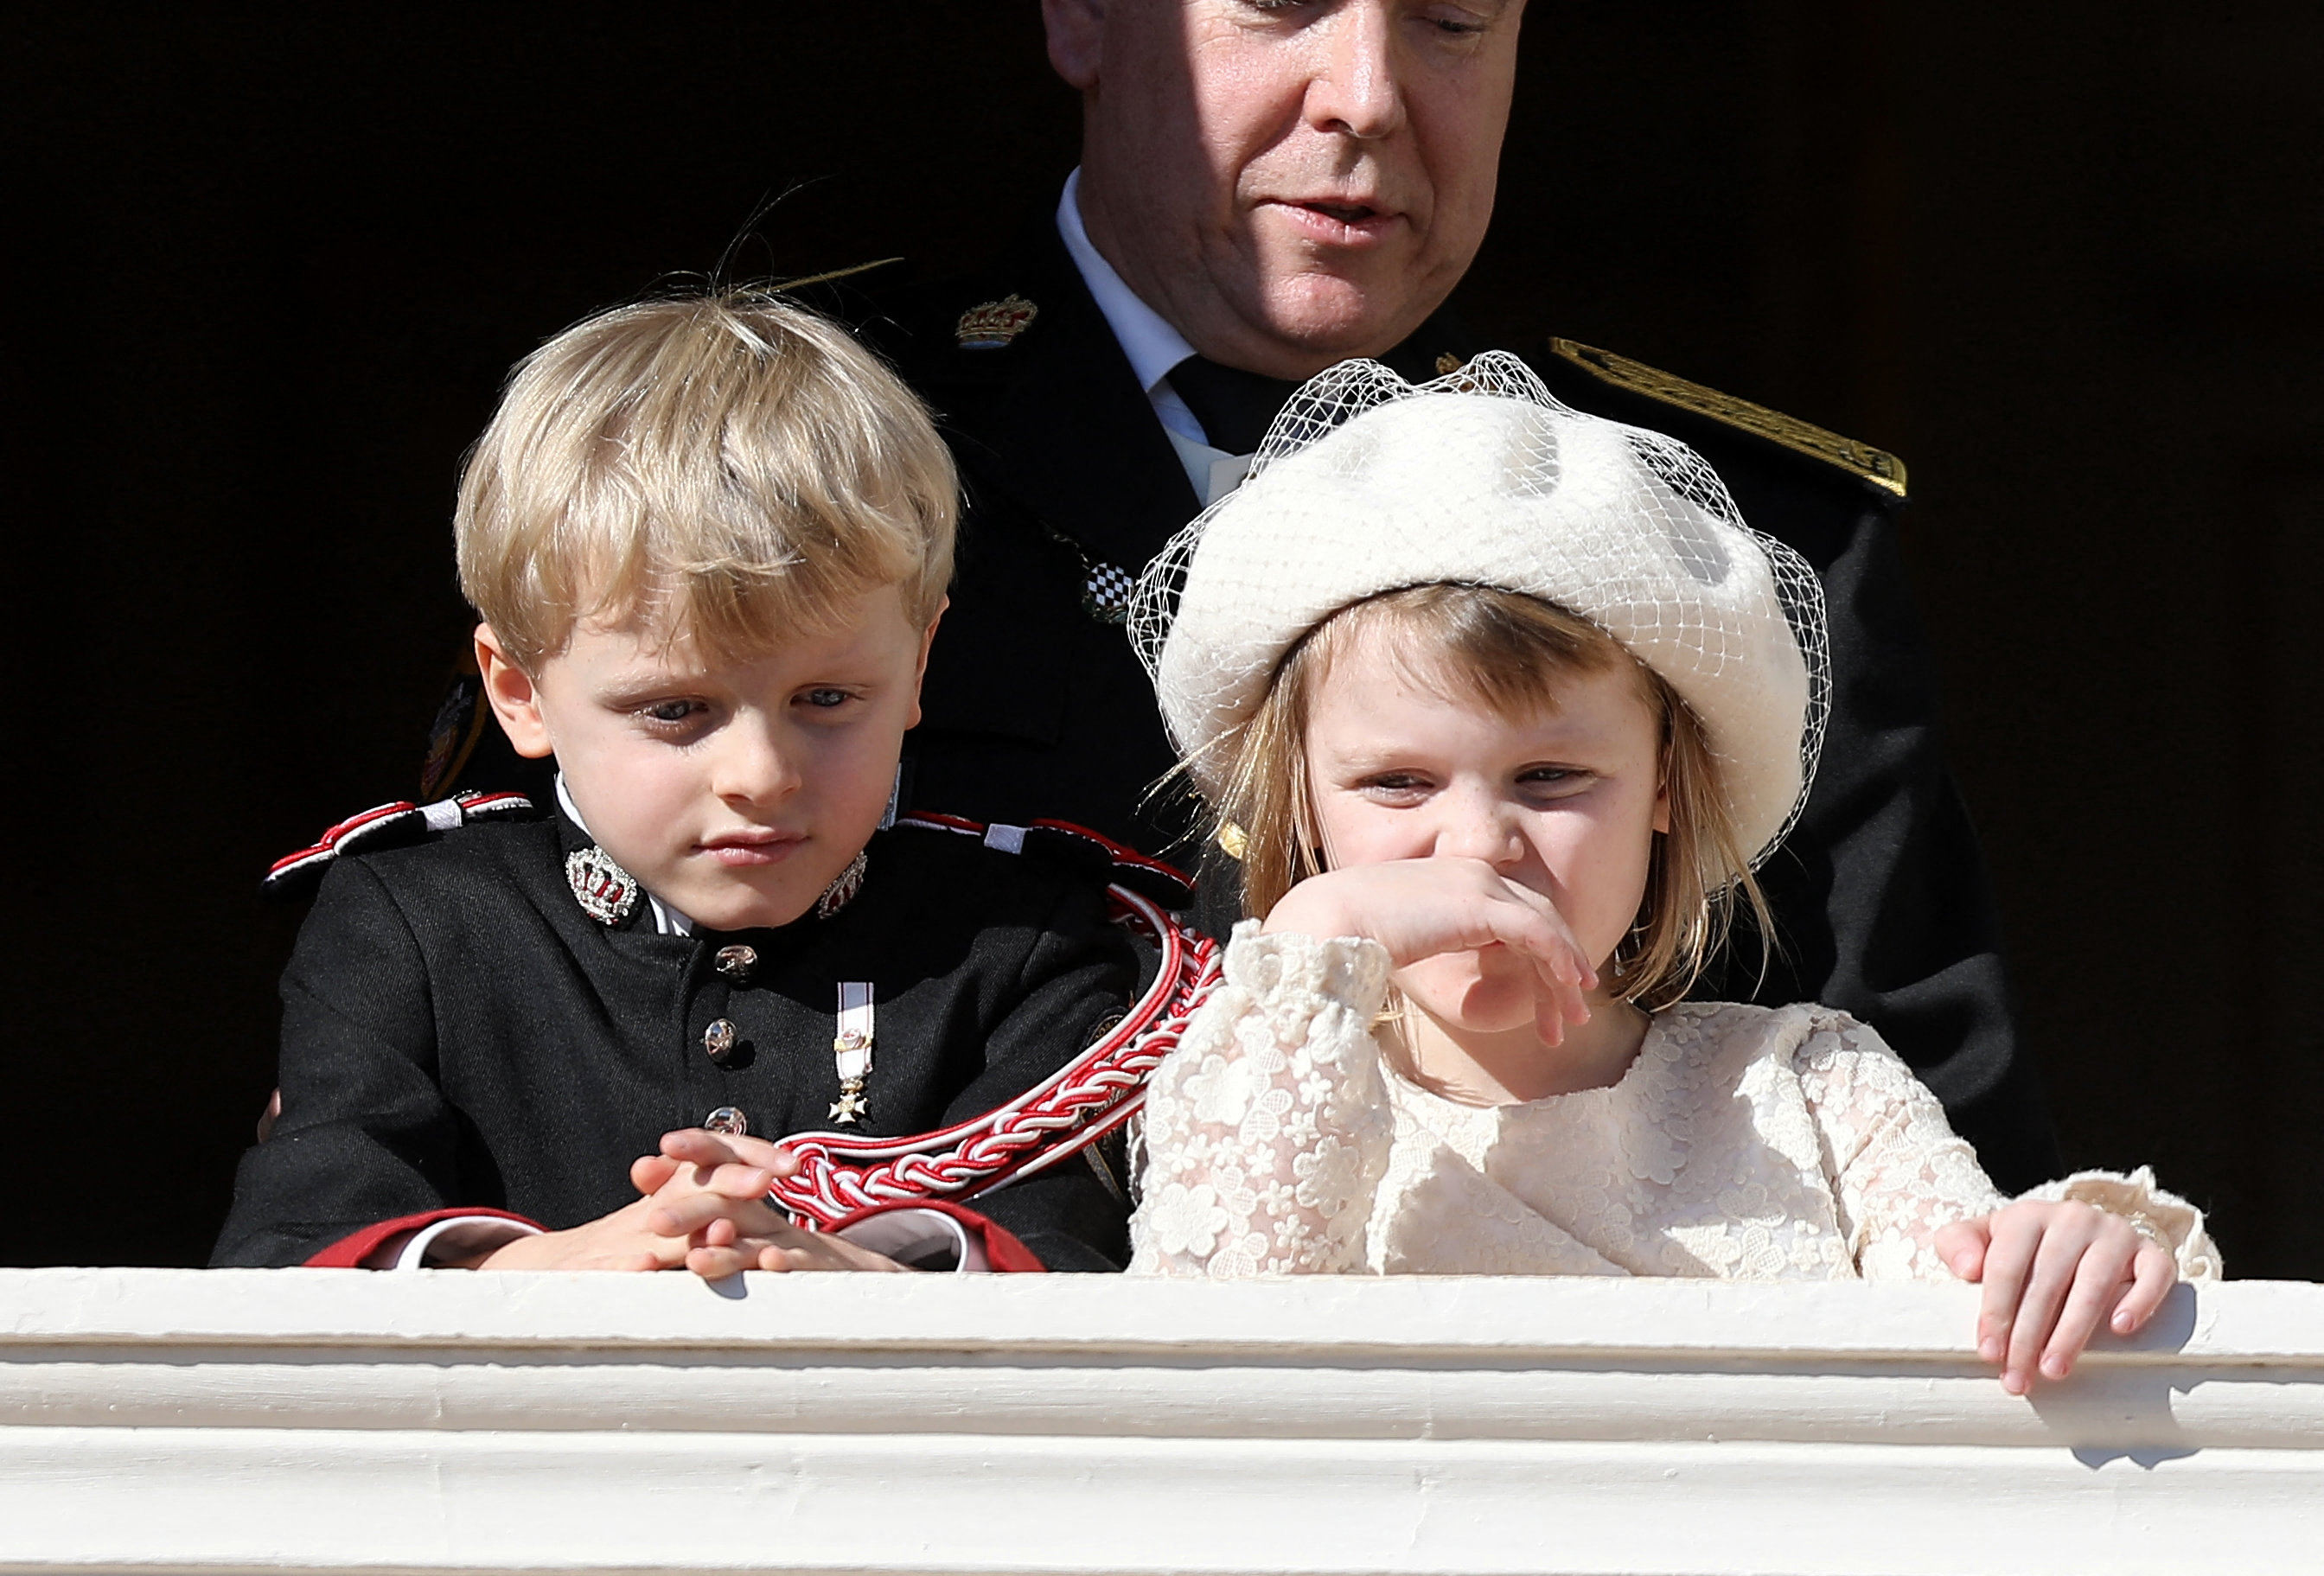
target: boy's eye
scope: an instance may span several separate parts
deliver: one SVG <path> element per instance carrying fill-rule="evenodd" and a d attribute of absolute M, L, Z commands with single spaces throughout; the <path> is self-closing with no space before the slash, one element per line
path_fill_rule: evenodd
<path fill-rule="evenodd" d="M 844 705 L 852 696 L 850 690 L 835 687 L 816 687 L 804 691 L 799 697 L 805 705 L 820 709 L 832 709 Z"/>
<path fill-rule="evenodd" d="M 641 708 L 640 714 L 650 721 L 667 724 L 683 723 L 704 709 L 699 702 L 681 698 L 651 703 Z"/>

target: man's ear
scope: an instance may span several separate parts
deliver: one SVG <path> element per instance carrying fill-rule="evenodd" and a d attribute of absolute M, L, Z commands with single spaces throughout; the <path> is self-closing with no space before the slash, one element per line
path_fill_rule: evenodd
<path fill-rule="evenodd" d="M 1086 94 L 1098 85 L 1107 0 L 1043 0 L 1042 8 L 1049 60 L 1056 73 L 1073 88 Z"/>
<path fill-rule="evenodd" d="M 532 677 L 515 663 L 489 623 L 480 623 L 475 633 L 475 652 L 484 694 L 513 748 L 521 756 L 536 759 L 550 756 L 553 747 Z"/>
<path fill-rule="evenodd" d="M 941 604 L 924 631 L 915 675 L 913 705 L 906 727 L 917 727 L 921 721 L 920 691 L 924 682 L 932 644 L 944 613 L 949 606 L 948 595 Z"/>

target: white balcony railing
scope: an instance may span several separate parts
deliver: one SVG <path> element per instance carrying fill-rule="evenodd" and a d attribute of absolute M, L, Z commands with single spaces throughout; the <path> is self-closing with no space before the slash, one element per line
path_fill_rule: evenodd
<path fill-rule="evenodd" d="M 2324 1571 L 2324 1286 L 2246 1282 L 2180 1293 L 2145 1337 L 2100 1344 L 2069 1383 L 2012 1399 L 1969 1350 L 1973 1288 L 1487 1279 L 1316 1280 L 1221 1286 L 1093 1277 L 762 1276 L 713 1288 L 689 1277 L 125 1270 L 0 1271 L 0 1571 L 1591 1571 L 2101 1572 Z"/>

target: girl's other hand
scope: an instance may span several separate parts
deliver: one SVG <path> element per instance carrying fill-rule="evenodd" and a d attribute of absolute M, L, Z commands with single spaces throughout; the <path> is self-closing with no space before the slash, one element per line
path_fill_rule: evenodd
<path fill-rule="evenodd" d="M 1500 874 L 1481 859 L 1445 856 L 1358 864 L 1304 880 L 1278 901 L 1261 926 L 1266 933 L 1292 932 L 1318 937 L 1360 936 L 1385 947 L 1395 968 L 1402 968 L 1431 957 L 1501 944 L 1530 963 L 1537 978 L 1536 1027 L 1545 1045 L 1561 1044 L 1566 1024 L 1583 1024 L 1591 1018 L 1584 994 L 1598 984 L 1597 974 L 1563 917 L 1547 898 Z"/>
<path fill-rule="evenodd" d="M 2002 1365 L 2002 1387 L 2015 1396 L 2028 1392 L 2037 1373 L 2052 1380 L 2064 1378 L 2103 1320 L 2116 1335 L 2132 1335 L 2148 1323 L 2178 1277 L 2172 1254 L 2121 1217 L 2078 1202 L 2014 1203 L 1989 1215 L 1943 1228 L 1935 1238 L 1936 1251 L 1961 1278 L 1984 1284 L 1977 1338 L 1980 1358 Z"/>

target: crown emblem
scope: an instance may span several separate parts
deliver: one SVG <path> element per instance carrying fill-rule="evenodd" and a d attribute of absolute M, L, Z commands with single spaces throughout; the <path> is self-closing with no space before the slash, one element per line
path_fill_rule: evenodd
<path fill-rule="evenodd" d="M 633 878 L 600 847 L 595 845 L 571 853 L 565 862 L 570 889 L 586 913 L 606 926 L 617 925 L 635 908 L 640 890 Z"/>
<path fill-rule="evenodd" d="M 1013 292 L 1001 300 L 975 306 L 963 314 L 954 330 L 960 348 L 966 350 L 1002 349 L 1036 319 L 1038 309 L 1035 304 Z"/>

